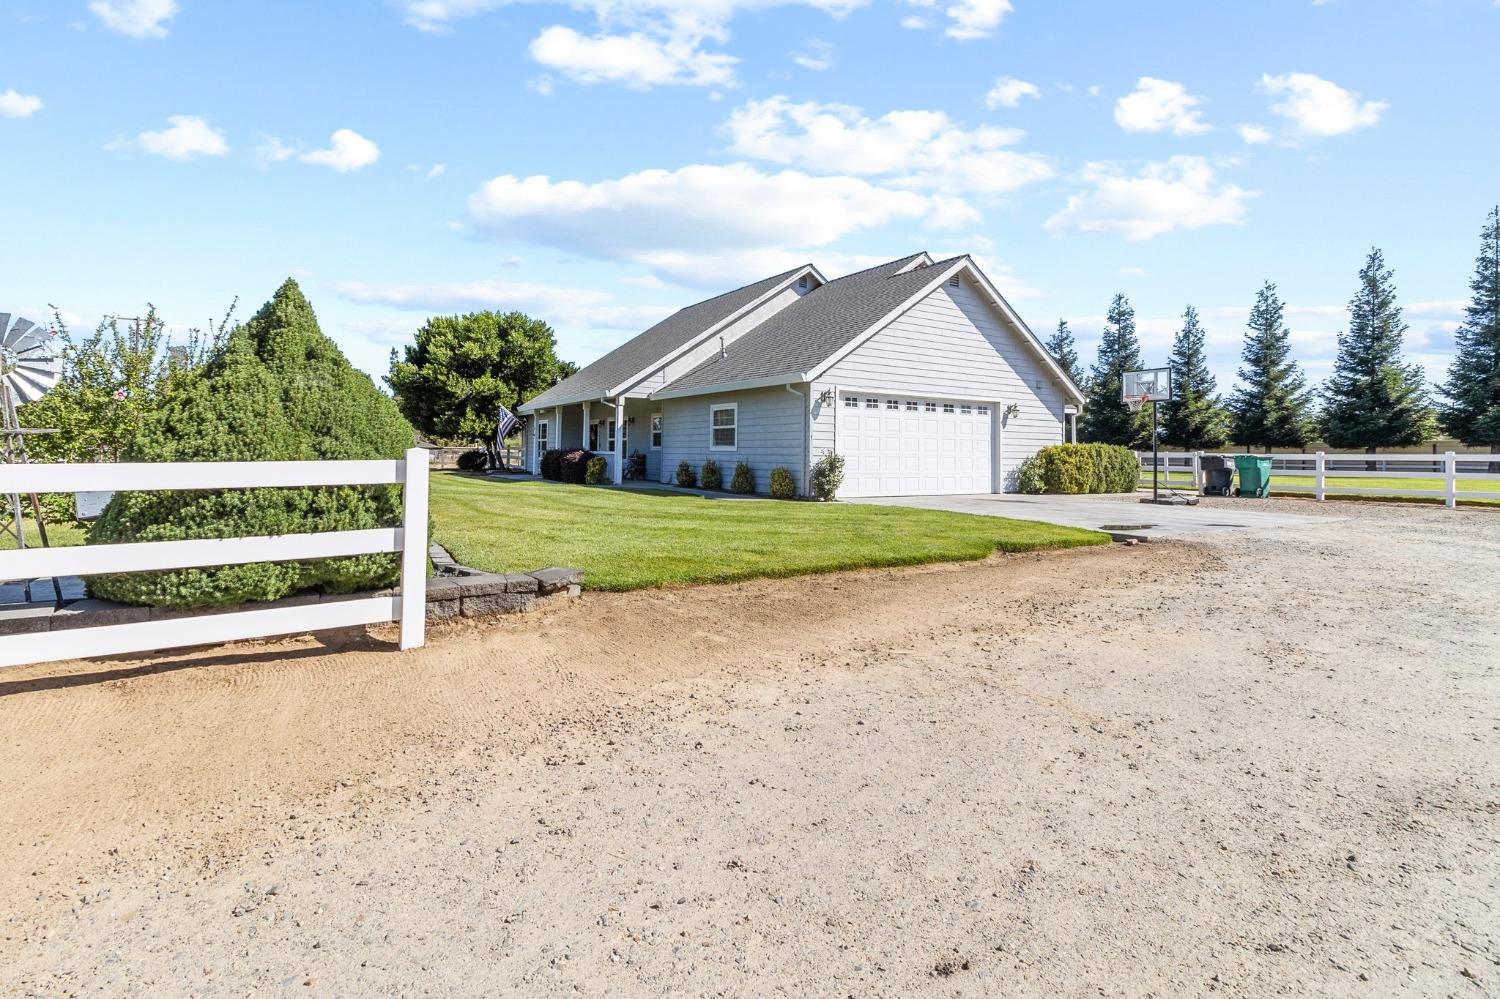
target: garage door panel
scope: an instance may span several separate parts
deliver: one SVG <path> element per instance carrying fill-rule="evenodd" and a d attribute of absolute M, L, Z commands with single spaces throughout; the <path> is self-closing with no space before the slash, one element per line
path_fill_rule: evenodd
<path fill-rule="evenodd" d="M 838 403 L 838 450 L 846 458 L 846 476 L 841 496 L 954 494 L 988 492 L 992 488 L 992 416 L 975 405 L 937 398 L 901 396 L 892 409 L 889 396 L 878 396 L 872 409 L 867 395 L 850 393 L 857 401 L 853 407 L 846 404 L 844 395 Z"/>

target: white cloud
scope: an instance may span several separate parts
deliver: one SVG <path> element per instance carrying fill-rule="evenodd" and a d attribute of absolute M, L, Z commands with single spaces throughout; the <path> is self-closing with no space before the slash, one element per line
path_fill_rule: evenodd
<path fill-rule="evenodd" d="M 1272 132 L 1263 126 L 1251 124 L 1241 124 L 1237 130 L 1242 140 L 1249 144 L 1264 144 L 1270 142 L 1273 136 Z"/>
<path fill-rule="evenodd" d="M 1247 201 L 1258 193 L 1230 184 L 1216 183 L 1214 169 L 1205 158 L 1196 156 L 1175 156 L 1163 163 L 1148 163 L 1136 177 L 1127 176 L 1117 164 L 1105 162 L 1087 164 L 1083 179 L 1094 186 L 1092 190 L 1070 197 L 1064 208 L 1046 220 L 1045 229 L 1059 233 L 1084 232 L 1116 233 L 1131 241 L 1146 240 L 1177 229 L 1192 229 L 1221 224 L 1239 224 L 1244 220 Z"/>
<path fill-rule="evenodd" d="M 986 107 L 993 109 L 1001 107 L 1012 108 L 1018 107 L 1024 97 L 1040 98 L 1041 92 L 1035 84 L 1007 76 L 997 78 L 991 90 L 986 94 L 985 101 Z"/>
<path fill-rule="evenodd" d="M 929 26 L 929 22 L 923 17 L 916 15 L 909 15 L 901 19 L 900 24 L 901 27 L 909 30 L 924 30 Z"/>
<path fill-rule="evenodd" d="M 1168 130 L 1177 135 L 1193 135 L 1210 131 L 1211 127 L 1201 119 L 1198 107 L 1202 102 L 1202 98 L 1190 94 L 1181 83 L 1149 77 L 1140 77 L 1135 91 L 1120 98 L 1115 105 L 1114 118 L 1119 127 L 1128 132 L 1159 132 Z"/>
<path fill-rule="evenodd" d="M 648 170 L 597 183 L 506 175 L 489 180 L 469 198 L 469 211 L 477 228 L 491 235 L 561 248 L 595 258 L 642 264 L 668 279 L 697 286 L 715 283 L 727 275 L 742 277 L 775 272 L 764 267 L 787 259 L 794 250 L 825 246 L 848 235 L 898 221 L 919 221 L 935 227 L 973 216 L 946 199 L 873 184 L 857 177 L 816 177 L 791 170 L 768 174 L 746 163 L 723 165 L 689 165 L 676 170 Z"/>
<path fill-rule="evenodd" d="M 730 86 L 734 84 L 734 67 L 739 60 L 728 54 L 702 51 L 699 38 L 688 36 L 660 38 L 639 31 L 626 34 L 601 33 L 588 37 L 564 25 L 545 28 L 530 44 L 528 52 L 535 61 L 581 83 L 620 83 L 637 90 L 664 85 Z"/>
<path fill-rule="evenodd" d="M 1270 105 L 1270 111 L 1283 119 L 1294 137 L 1329 137 L 1344 134 L 1376 124 L 1389 105 L 1381 100 L 1361 100 L 1361 95 L 1313 74 L 1294 72 L 1280 75 L 1263 74 L 1257 88 L 1260 92 L 1278 99 Z"/>
<path fill-rule="evenodd" d="M 274 136 L 262 135 L 252 151 L 252 156 L 257 166 L 264 168 L 276 163 L 283 162 L 293 157 L 296 153 L 296 149 Z"/>
<path fill-rule="evenodd" d="M 190 115 L 174 115 L 167 118 L 169 127 L 163 130 L 141 132 L 132 143 L 111 143 L 108 149 L 133 145 L 148 153 L 176 160 L 185 160 L 200 156 L 219 156 L 229 153 L 229 146 L 222 132 L 212 127 L 202 117 Z"/>
<path fill-rule="evenodd" d="M 947 19 L 946 35 L 957 40 L 971 40 L 990 36 L 999 26 L 1006 14 L 1014 10 L 1011 0 L 956 0 L 941 10 Z M 911 29 L 927 28 L 931 22 L 926 15 L 912 15 L 902 19 L 901 26 Z M 939 0 L 906 0 L 906 4 L 929 11 L 937 10 Z"/>
<path fill-rule="evenodd" d="M 833 67 L 833 44 L 821 39 L 814 38 L 806 41 L 800 48 L 789 53 L 789 58 L 797 65 L 813 71 L 824 71 Z"/>
<path fill-rule="evenodd" d="M 157 39 L 166 37 L 169 24 L 179 10 L 178 0 L 90 0 L 88 8 L 109 30 L 138 39 Z"/>
<path fill-rule="evenodd" d="M 781 95 L 760 101 L 751 101 L 732 112 L 725 126 L 733 152 L 751 158 L 819 172 L 888 178 L 895 186 L 996 194 L 1052 176 L 1052 168 L 1042 156 L 1007 149 L 1025 137 L 1021 130 L 986 126 L 970 129 L 939 111 L 899 110 L 872 119 L 854 106 L 810 102 L 796 103 Z"/>
<path fill-rule="evenodd" d="M 618 303 L 610 293 L 594 288 L 551 285 L 538 283 L 484 279 L 472 281 L 396 284 L 345 280 L 335 286 L 336 292 L 348 301 L 430 313 L 449 313 L 488 309 L 504 311 L 517 310 L 571 327 L 642 329 L 671 312 L 670 308 L 658 306 L 631 306 Z"/>
<path fill-rule="evenodd" d="M 29 117 L 44 106 L 43 101 L 38 96 L 22 94 L 13 89 L 0 90 L 0 117 L 15 118 L 22 118 Z"/>
<path fill-rule="evenodd" d="M 298 158 L 305 163 L 325 166 L 340 172 L 356 171 L 374 163 L 380 158 L 380 151 L 376 143 L 349 129 L 338 129 L 331 135 L 329 148 L 310 151 L 300 154 Z"/>

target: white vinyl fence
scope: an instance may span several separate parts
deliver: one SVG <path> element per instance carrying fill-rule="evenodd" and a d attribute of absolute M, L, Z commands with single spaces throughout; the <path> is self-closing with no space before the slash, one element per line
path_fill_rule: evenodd
<path fill-rule="evenodd" d="M 1272 458 L 1272 491 L 1310 493 L 1320 502 L 1332 495 L 1440 497 L 1449 508 L 1456 507 L 1458 499 L 1500 499 L 1500 475 L 1489 472 L 1500 460 L 1500 455 L 1446 453 L 1430 455 L 1403 453 L 1315 453 L 1260 454 Z M 1168 473 L 1178 473 L 1179 486 L 1182 473 L 1191 474 L 1193 489 L 1202 488 L 1203 478 L 1200 462 L 1203 452 L 1161 452 L 1156 467 L 1163 487 L 1169 483 Z M 1384 484 L 1329 486 L 1327 479 L 1386 479 L 1441 480 L 1441 488 L 1426 488 L 1421 484 L 1410 487 Z M 1150 484 L 1153 468 L 1151 452 L 1138 452 L 1143 484 Z M 1276 473 L 1313 478 L 1312 487 L 1300 484 L 1277 486 Z M 1493 490 L 1459 489 L 1458 483 L 1470 481 L 1495 484 Z"/>
<path fill-rule="evenodd" d="M 403 519 L 400 527 L 290 535 L 29 549 L 0 552 L 0 579 L 7 580 L 172 569 L 401 552 L 400 595 L 365 597 L 294 606 L 177 617 L 142 622 L 0 636 L 0 666 L 224 642 L 394 621 L 400 621 L 400 648 L 421 647 L 425 634 L 428 497 L 428 454 L 423 448 L 412 448 L 399 460 L 0 465 L 0 495 L 57 492 L 144 490 L 212 490 L 246 488 L 399 484 L 403 486 Z"/>

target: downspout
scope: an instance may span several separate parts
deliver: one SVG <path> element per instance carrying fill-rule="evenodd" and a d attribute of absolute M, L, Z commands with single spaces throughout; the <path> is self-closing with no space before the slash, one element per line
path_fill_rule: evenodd
<path fill-rule="evenodd" d="M 802 491 L 805 496 L 809 494 L 810 473 L 811 393 L 811 383 L 806 397 L 801 393 L 797 391 L 793 384 L 785 384 L 783 389 L 798 398 L 802 406 L 803 420 L 802 448 L 803 452 L 802 471 Z"/>

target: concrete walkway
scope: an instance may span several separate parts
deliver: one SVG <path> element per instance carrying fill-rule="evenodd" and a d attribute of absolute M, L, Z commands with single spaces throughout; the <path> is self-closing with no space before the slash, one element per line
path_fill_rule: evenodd
<path fill-rule="evenodd" d="M 1322 515 L 1301 515 L 1269 510 L 1251 510 L 1210 505 L 1188 506 L 1161 506 L 1142 503 L 1130 495 L 1088 496 L 1060 496 L 1004 494 L 981 494 L 957 496 L 925 496 L 854 499 L 847 502 L 912 507 L 1041 521 L 1062 525 L 1102 530 L 1115 535 L 1143 539 L 1178 537 L 1210 531 L 1278 528 L 1318 523 L 1326 524 L 1335 519 Z"/>

